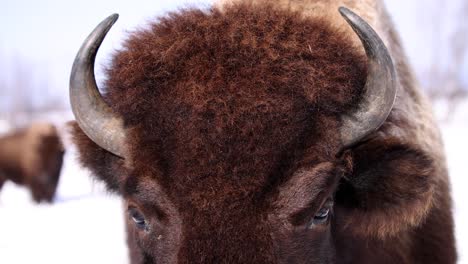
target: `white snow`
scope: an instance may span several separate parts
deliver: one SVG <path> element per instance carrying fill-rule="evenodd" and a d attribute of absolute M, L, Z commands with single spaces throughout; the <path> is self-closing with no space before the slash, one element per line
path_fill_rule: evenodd
<path fill-rule="evenodd" d="M 12 263 L 16 264 L 37 263 L 59 264 L 66 263 L 109 263 L 124 264 L 128 262 L 123 221 L 124 217 L 122 203 L 118 197 L 106 193 L 102 184 L 91 180 L 87 171 L 79 167 L 75 160 L 76 153 L 74 147 L 66 140 L 68 146 L 64 165 L 55 203 L 51 205 L 35 205 L 31 200 L 29 193 L 26 189 L 7 182 L 0 192 L 0 263 Z M 468 217 L 468 191 L 466 191 L 468 180 L 465 167 L 468 163 L 466 152 L 468 148 L 468 100 L 464 100 L 448 118 L 442 118 L 447 108 L 447 104 L 438 102 L 435 107 L 438 118 L 446 119 L 441 124 L 442 132 L 445 143 L 452 184 L 456 230 L 459 258 L 459 263 L 468 263 L 468 228 L 466 224 Z"/>
<path fill-rule="evenodd" d="M 458 251 L 459 257 L 458 263 L 468 263 L 468 228 L 467 224 L 468 214 L 468 176 L 467 172 L 468 158 L 467 154 L 468 146 L 468 100 L 464 100 L 457 107 L 454 112 L 449 115 L 446 122 L 442 123 L 442 133 L 444 140 L 452 186 L 452 197 L 454 201 L 454 210 Z M 439 106 L 435 109 L 440 109 Z"/>
<path fill-rule="evenodd" d="M 5 120 L 0 119 L 0 135 L 5 134 L 11 129 L 11 128 L 10 124 Z"/>

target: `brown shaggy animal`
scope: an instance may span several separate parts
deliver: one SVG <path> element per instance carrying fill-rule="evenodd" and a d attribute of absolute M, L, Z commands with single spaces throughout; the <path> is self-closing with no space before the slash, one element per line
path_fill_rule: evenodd
<path fill-rule="evenodd" d="M 1 137 L 0 138 L 0 190 L 6 180 L 9 180 L 20 185 L 24 185 L 30 189 L 33 200 L 38 203 L 43 201 L 48 202 L 52 202 L 59 179 L 62 163 L 64 153 L 64 149 L 55 126 L 47 123 L 35 123 L 26 128 Z"/>
<path fill-rule="evenodd" d="M 190 9 L 170 14 L 129 35 L 121 50 L 116 52 L 108 68 L 104 99 L 123 122 L 126 139 L 113 150 L 102 147 L 110 142 L 109 135 L 118 135 L 109 127 L 93 134 L 86 125 L 92 118 L 78 120 L 72 131 L 79 150 L 81 163 L 107 184 L 108 188 L 122 196 L 128 209 L 127 224 L 128 241 L 132 263 L 455 263 L 456 259 L 448 179 L 441 140 L 426 99 L 422 96 L 410 69 L 393 26 L 380 0 L 245 1 L 202 10 Z M 363 99 L 367 75 L 370 70 L 362 42 L 338 12 L 338 6 L 348 6 L 371 25 L 386 45 L 395 65 L 397 93 L 391 114 L 378 129 L 352 145 L 344 145 L 340 138 L 342 116 L 354 110 Z"/>

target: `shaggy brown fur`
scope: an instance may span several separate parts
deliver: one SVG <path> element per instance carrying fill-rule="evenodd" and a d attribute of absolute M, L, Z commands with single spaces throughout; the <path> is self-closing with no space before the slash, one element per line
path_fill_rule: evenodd
<path fill-rule="evenodd" d="M 33 199 L 38 203 L 42 201 L 51 202 L 54 196 L 59 179 L 62 163 L 64 153 L 64 149 L 56 129 L 54 125 L 43 123 L 36 123 L 25 129 L 10 134 L 0 138 L 0 188 L 7 179 L 17 184 L 26 186 L 30 189 Z"/>
<path fill-rule="evenodd" d="M 427 149 L 421 139 L 409 138 L 424 106 L 403 58 L 395 58 L 401 87 L 395 108 L 386 123 L 370 140 L 343 152 L 339 142 L 340 115 L 351 109 L 359 99 L 366 79 L 366 57 L 351 39 L 349 32 L 330 19 L 335 16 L 306 16 L 298 12 L 260 3 L 230 5 L 205 11 L 186 10 L 168 15 L 146 28 L 131 34 L 108 68 L 108 78 L 105 84 L 107 101 L 122 116 L 129 131 L 127 142 L 128 155 L 122 160 L 98 147 L 75 125 L 73 131 L 83 165 L 89 168 L 111 189 L 124 197 L 128 207 L 138 209 L 148 222 L 148 231 L 138 229 L 130 218 L 126 223 L 132 263 L 436 263 L 455 263 L 455 256 L 449 194 L 442 156 Z M 308 228 L 317 211 L 330 199 L 335 200 L 334 215 L 327 223 Z M 430 121 L 428 127 L 418 129 L 436 135 L 437 131 Z M 389 46 L 393 54 L 400 47 L 397 41 Z"/>

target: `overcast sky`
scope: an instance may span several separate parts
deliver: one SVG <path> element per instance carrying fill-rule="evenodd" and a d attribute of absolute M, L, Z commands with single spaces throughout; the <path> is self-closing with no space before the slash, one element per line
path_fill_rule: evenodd
<path fill-rule="evenodd" d="M 182 0 L 126 1 L 120 0 L 106 1 L 86 0 L 76 1 L 42 0 L 0 0 L 0 94 L 1 98 L 0 103 L 5 104 L 8 88 L 12 82 L 19 75 L 24 77 L 24 81 L 30 81 L 36 84 L 43 84 L 45 91 L 44 95 L 62 97 L 67 100 L 68 79 L 73 59 L 83 40 L 100 21 L 111 13 L 120 13 L 120 18 L 107 37 L 97 57 L 97 70 L 99 75 L 100 68 L 106 61 L 111 50 L 117 48 L 123 39 L 126 30 L 131 30 L 156 16 L 181 7 L 193 6 L 205 8 L 209 7 L 211 0 Z M 437 5 L 441 0 L 386 0 L 388 7 L 403 37 L 407 52 L 418 73 L 424 72 L 433 58 L 433 50 L 437 48 L 444 54 L 446 47 L 433 44 L 435 37 L 439 37 L 433 27 L 434 22 L 437 18 L 436 11 L 440 11 L 442 17 L 456 16 L 457 9 L 462 0 L 449 0 L 446 9 L 440 10 Z M 453 26 L 449 19 L 445 19 L 441 26 L 446 38 L 450 35 L 450 31 Z M 31 73 L 22 73 L 18 68 L 30 69 Z"/>

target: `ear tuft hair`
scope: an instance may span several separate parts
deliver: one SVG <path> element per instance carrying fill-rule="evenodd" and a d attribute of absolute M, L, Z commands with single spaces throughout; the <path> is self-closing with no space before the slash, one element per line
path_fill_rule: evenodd
<path fill-rule="evenodd" d="M 342 215 L 347 215 L 346 219 L 338 219 L 343 222 L 341 226 L 359 235 L 382 237 L 393 235 L 410 227 L 419 225 L 424 219 L 432 205 L 435 182 L 435 168 L 433 159 L 409 144 L 404 144 L 395 139 L 380 139 L 369 141 L 346 154 L 352 157 L 352 171 L 341 184 L 337 193 L 338 212 L 342 211 Z"/>

